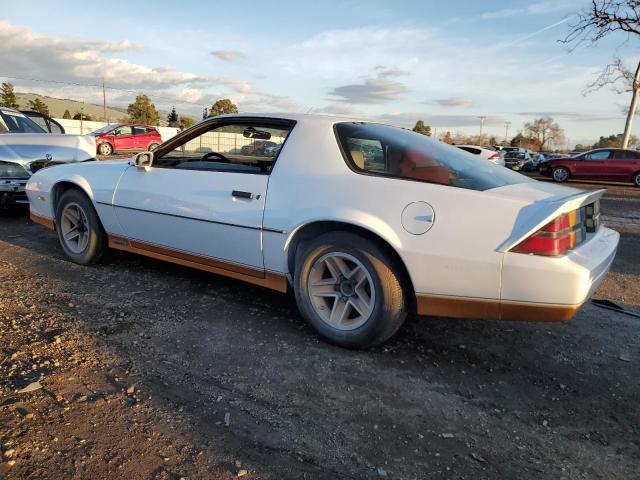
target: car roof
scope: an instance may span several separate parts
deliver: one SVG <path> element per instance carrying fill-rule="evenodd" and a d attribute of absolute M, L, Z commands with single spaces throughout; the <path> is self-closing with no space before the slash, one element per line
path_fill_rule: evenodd
<path fill-rule="evenodd" d="M 373 120 L 347 116 L 343 116 L 305 113 L 261 112 L 259 113 L 249 112 L 234 114 L 226 114 L 213 117 L 210 116 L 202 121 L 209 121 L 213 119 L 230 118 L 247 118 L 245 117 L 270 119 L 289 120 L 304 123 L 319 123 L 332 124 L 344 122 L 361 122 L 383 124 L 383 122 Z"/>

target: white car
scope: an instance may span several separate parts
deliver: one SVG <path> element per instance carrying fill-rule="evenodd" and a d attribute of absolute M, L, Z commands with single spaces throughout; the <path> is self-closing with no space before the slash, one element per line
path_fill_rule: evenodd
<path fill-rule="evenodd" d="M 24 190 L 28 179 L 32 173 L 44 167 L 61 163 L 93 160 L 95 156 L 95 139 L 90 136 L 55 134 L 49 134 L 24 113 L 0 106 L 0 209 L 18 204 L 28 204 L 28 200 Z"/>
<path fill-rule="evenodd" d="M 498 165 L 505 166 L 504 156 L 501 152 L 491 149 L 479 146 L 473 145 L 455 145 L 459 148 L 472 154 L 477 156 L 482 159 L 490 161 Z"/>
<path fill-rule="evenodd" d="M 154 152 L 140 152 L 134 159 L 70 164 L 39 170 L 27 184 L 32 220 L 56 230 L 66 257 L 81 265 L 97 262 L 110 247 L 213 272 L 284 292 L 292 287 L 302 316 L 327 340 L 348 347 L 365 347 L 384 342 L 400 328 L 408 312 L 438 316 L 544 321 L 568 321 L 603 279 L 614 258 L 620 235 L 599 223 L 599 199 L 604 191 L 589 192 L 536 181 L 411 131 L 379 124 L 317 115 L 225 115 L 206 119 L 159 146 Z M 242 155 L 242 146 L 261 139 L 284 144 L 276 156 Z"/>

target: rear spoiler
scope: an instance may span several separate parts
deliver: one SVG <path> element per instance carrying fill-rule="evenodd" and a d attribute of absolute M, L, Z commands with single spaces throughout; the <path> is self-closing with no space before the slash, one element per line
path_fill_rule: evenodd
<path fill-rule="evenodd" d="M 606 190 L 601 189 L 588 192 L 580 192 L 566 197 L 559 200 L 535 202 L 521 209 L 516 220 L 511 234 L 503 243 L 499 245 L 495 251 L 505 253 L 556 218 L 563 213 L 570 212 L 584 206 L 595 202 L 603 196 Z"/>

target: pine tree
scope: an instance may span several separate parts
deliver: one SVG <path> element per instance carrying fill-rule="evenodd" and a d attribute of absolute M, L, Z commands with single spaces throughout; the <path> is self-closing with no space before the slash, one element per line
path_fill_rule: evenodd
<path fill-rule="evenodd" d="M 70 113 L 68 109 L 67 108 L 64 112 L 63 117 L 61 118 L 66 119 L 70 119 L 72 118 Z"/>
<path fill-rule="evenodd" d="M 48 107 L 43 101 L 38 98 L 35 98 L 35 100 L 29 100 L 28 104 L 28 108 L 33 111 L 38 112 L 44 115 L 49 116 L 49 111 Z"/>
<path fill-rule="evenodd" d="M 14 90 L 13 84 L 4 82 L 0 89 L 0 106 L 17 109 L 19 108 Z"/>
<path fill-rule="evenodd" d="M 177 127 L 179 124 L 179 119 L 178 115 L 174 106 L 169 114 L 168 113 L 167 120 L 168 126 L 173 127 Z"/>

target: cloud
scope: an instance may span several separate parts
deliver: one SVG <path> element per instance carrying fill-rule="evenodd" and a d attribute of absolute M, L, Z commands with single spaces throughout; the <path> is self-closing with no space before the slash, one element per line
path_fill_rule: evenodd
<path fill-rule="evenodd" d="M 387 67 L 379 65 L 374 68 L 378 73 L 378 78 L 389 78 L 405 76 L 410 76 L 411 72 L 394 67 Z"/>
<path fill-rule="evenodd" d="M 358 116 L 363 115 L 360 110 L 356 109 L 349 105 L 333 103 L 321 108 L 313 108 L 311 113 L 321 113 L 331 115 Z"/>
<path fill-rule="evenodd" d="M 523 13 L 523 9 L 502 9 L 496 11 L 486 12 L 480 15 L 480 19 L 496 19 L 505 18 Z"/>
<path fill-rule="evenodd" d="M 615 116 L 581 112 L 563 111 L 530 111 L 528 112 L 519 112 L 518 115 L 532 117 L 547 117 L 558 118 L 569 121 L 582 122 L 595 122 L 617 120 L 621 120 L 624 116 Z"/>
<path fill-rule="evenodd" d="M 29 28 L 14 25 L 6 21 L 0 21 L 0 63 L 3 74 L 26 78 L 45 79 L 78 84 L 98 84 L 103 77 L 108 88 L 154 91 L 175 87 L 214 86 L 224 86 L 236 92 L 246 92 L 252 89 L 250 82 L 239 80 L 224 76 L 204 76 L 189 72 L 180 71 L 171 65 L 151 66 L 131 62 L 122 58 L 115 58 L 110 55 L 141 49 L 140 45 L 127 40 L 117 41 L 103 41 L 72 38 L 61 38 L 42 35 Z"/>
<path fill-rule="evenodd" d="M 373 68 L 377 73 L 377 77 L 366 78 L 363 83 L 357 84 L 351 84 L 333 88 L 328 94 L 336 99 L 335 100 L 358 104 L 371 104 L 384 103 L 400 99 L 402 94 L 408 91 L 405 85 L 396 81 L 390 80 L 390 78 L 401 76 L 407 76 L 411 73 L 394 67 L 392 68 L 379 65 Z"/>
<path fill-rule="evenodd" d="M 467 108 L 473 106 L 473 101 L 465 98 L 457 97 L 449 97 L 447 98 L 438 99 L 428 102 L 424 102 L 445 107 L 463 107 Z"/>
<path fill-rule="evenodd" d="M 404 93 L 408 90 L 403 84 L 382 78 L 370 78 L 365 80 L 364 83 L 346 85 L 333 88 L 329 94 L 337 100 L 357 104 L 372 104 L 383 103 L 398 100 L 403 92 Z"/>
<path fill-rule="evenodd" d="M 226 61 L 234 61 L 239 60 L 245 57 L 243 53 L 239 51 L 227 49 L 222 49 L 211 52 L 211 54 L 221 60 Z"/>
<path fill-rule="evenodd" d="M 480 124 L 480 120 L 478 116 L 472 115 L 431 115 L 419 112 L 394 112 L 380 114 L 375 117 L 382 121 L 395 125 L 406 127 L 413 127 L 416 121 L 421 119 L 427 124 L 433 127 L 457 128 L 464 127 L 473 127 L 478 128 Z M 499 126 L 503 125 L 505 118 L 498 116 L 487 116 L 484 121 L 484 126 Z"/>
<path fill-rule="evenodd" d="M 522 8 L 510 8 L 486 12 L 480 15 L 480 19 L 499 19 L 517 16 L 526 16 L 541 15 L 569 10 L 580 4 L 579 0 L 567 1 L 569 0 L 564 0 L 562 1 L 546 1 L 534 3 Z"/>

